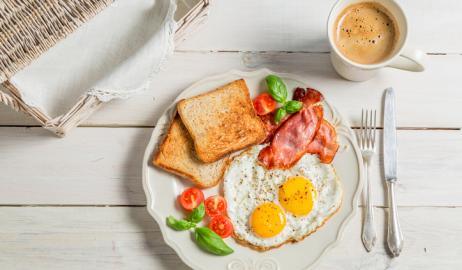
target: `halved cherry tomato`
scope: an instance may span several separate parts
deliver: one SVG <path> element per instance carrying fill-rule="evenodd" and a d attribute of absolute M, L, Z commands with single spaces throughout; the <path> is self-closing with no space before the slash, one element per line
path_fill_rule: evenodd
<path fill-rule="evenodd" d="M 229 237 L 232 233 L 234 229 L 230 219 L 223 215 L 215 215 L 211 220 L 208 226 L 208 227 L 216 233 L 221 237 L 224 238 Z"/>
<path fill-rule="evenodd" d="M 263 93 L 259 95 L 253 100 L 253 105 L 257 115 L 264 115 L 269 113 L 275 110 L 277 106 L 277 102 L 273 99 L 269 93 Z"/>
<path fill-rule="evenodd" d="M 227 206 L 226 200 L 221 196 L 219 195 L 214 195 L 216 196 L 212 196 L 208 197 L 205 201 L 205 205 L 206 213 L 209 217 L 212 217 L 220 214 L 224 214 L 226 210 Z"/>
<path fill-rule="evenodd" d="M 204 196 L 203 192 L 199 189 L 195 188 L 189 188 L 185 190 L 184 190 L 180 196 L 179 201 L 183 208 L 189 211 L 195 208 L 204 200 Z"/>

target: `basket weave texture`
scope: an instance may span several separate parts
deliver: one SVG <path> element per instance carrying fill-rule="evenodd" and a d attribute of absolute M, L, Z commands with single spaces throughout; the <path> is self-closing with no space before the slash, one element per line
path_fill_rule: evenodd
<path fill-rule="evenodd" d="M 38 108 L 28 105 L 23 101 L 20 89 L 16 88 L 9 80 L 17 72 L 28 65 L 36 58 L 72 32 L 115 0 L 0 0 L 0 103 L 8 106 L 16 111 L 25 113 L 35 119 L 43 127 L 63 138 L 68 132 L 90 116 L 102 106 L 103 102 L 94 96 L 86 94 L 80 97 L 72 108 L 65 114 L 55 117 L 51 117 Z M 187 12 L 178 17 L 175 35 L 175 43 L 177 44 L 183 41 L 187 36 L 204 23 L 208 15 L 210 0 L 181 0 L 176 3 L 187 7 Z"/>
<path fill-rule="evenodd" d="M 5 81 L 59 41 L 71 33 L 77 28 L 95 15 L 108 5 L 114 0 L 1 0 L 0 6 L 0 82 Z"/>

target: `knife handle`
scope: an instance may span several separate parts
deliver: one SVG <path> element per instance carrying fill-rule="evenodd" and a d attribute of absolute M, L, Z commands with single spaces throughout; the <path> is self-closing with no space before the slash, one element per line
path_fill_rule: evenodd
<path fill-rule="evenodd" d="M 387 181 L 388 197 L 388 231 L 387 240 L 389 249 L 393 256 L 399 256 L 401 252 L 403 245 L 403 236 L 400 227 L 399 223 L 398 218 L 397 208 L 395 200 L 394 189 L 396 179 Z"/>

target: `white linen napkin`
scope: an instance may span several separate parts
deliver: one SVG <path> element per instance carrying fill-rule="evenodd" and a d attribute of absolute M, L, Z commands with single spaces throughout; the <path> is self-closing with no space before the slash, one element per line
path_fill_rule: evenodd
<path fill-rule="evenodd" d="M 29 105 L 40 108 L 52 118 L 67 112 L 77 101 L 78 97 L 86 93 L 93 95 L 104 102 L 117 98 L 128 98 L 147 89 L 154 73 L 158 72 L 163 64 L 174 49 L 173 39 L 176 25 L 173 17 L 176 9 L 176 4 L 174 0 L 119 0 L 115 2 L 46 52 L 28 66 L 13 76 L 10 80 L 21 92 L 23 100 Z"/>

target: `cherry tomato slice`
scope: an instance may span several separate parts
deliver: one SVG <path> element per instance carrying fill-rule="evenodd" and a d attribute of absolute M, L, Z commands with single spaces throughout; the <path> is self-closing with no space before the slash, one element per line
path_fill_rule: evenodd
<path fill-rule="evenodd" d="M 208 227 L 220 236 L 220 237 L 225 238 L 229 237 L 233 232 L 234 229 L 230 219 L 223 215 L 215 215 L 211 220 L 208 226 Z"/>
<path fill-rule="evenodd" d="M 212 196 L 208 197 L 205 201 L 205 205 L 206 213 L 209 217 L 212 217 L 220 214 L 224 214 L 226 210 L 227 206 L 226 200 L 222 196 L 218 195 L 214 195 L 216 196 Z"/>
<path fill-rule="evenodd" d="M 257 115 L 265 115 L 275 110 L 277 106 L 277 102 L 272 98 L 270 94 L 266 93 L 263 93 L 259 95 L 253 100 L 253 105 Z"/>
<path fill-rule="evenodd" d="M 180 196 L 179 201 L 183 208 L 189 211 L 195 208 L 204 200 L 204 196 L 203 192 L 199 189 L 195 188 L 189 188 L 185 190 L 184 190 Z"/>

